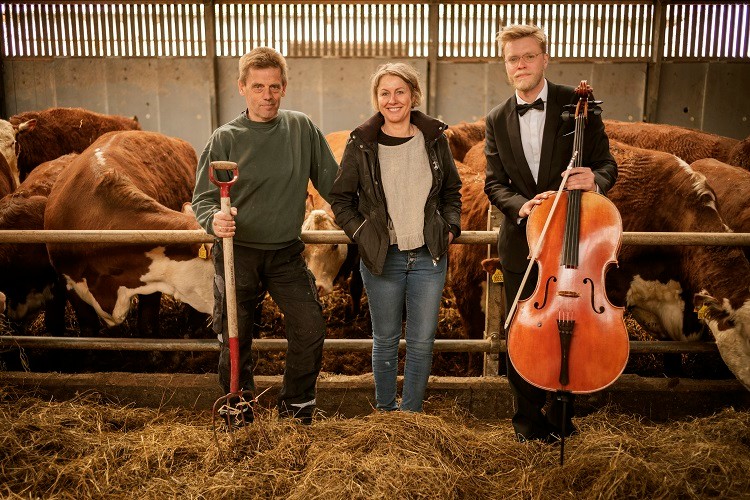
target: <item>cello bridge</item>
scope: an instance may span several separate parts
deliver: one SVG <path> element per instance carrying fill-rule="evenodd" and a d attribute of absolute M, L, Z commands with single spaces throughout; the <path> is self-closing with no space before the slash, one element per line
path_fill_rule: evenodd
<path fill-rule="evenodd" d="M 570 291 L 562 290 L 557 292 L 557 295 L 562 297 L 571 298 L 579 298 L 580 294 L 574 291 Z"/>

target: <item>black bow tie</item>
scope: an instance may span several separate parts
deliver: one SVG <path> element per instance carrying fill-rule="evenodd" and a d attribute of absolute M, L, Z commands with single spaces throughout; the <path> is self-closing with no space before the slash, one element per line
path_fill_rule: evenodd
<path fill-rule="evenodd" d="M 539 97 L 537 100 L 530 104 L 517 104 L 516 111 L 518 112 L 519 116 L 523 116 L 529 109 L 533 109 L 544 110 L 544 101 Z"/>

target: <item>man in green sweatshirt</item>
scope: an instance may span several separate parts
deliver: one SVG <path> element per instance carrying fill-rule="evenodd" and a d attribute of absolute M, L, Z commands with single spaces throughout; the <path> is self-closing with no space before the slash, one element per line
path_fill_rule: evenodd
<path fill-rule="evenodd" d="M 326 200 L 336 174 L 338 166 L 322 133 L 304 113 L 279 109 L 287 84 L 286 60 L 274 49 L 259 47 L 244 55 L 239 62 L 238 92 L 245 97 L 247 108 L 238 117 L 217 129 L 212 135 L 201 156 L 197 171 L 193 205 L 197 220 L 208 233 L 217 236 L 213 257 L 216 271 L 213 328 L 222 339 L 219 363 L 219 380 L 225 391 L 229 392 L 229 356 L 223 261 L 220 238 L 233 237 L 234 247 L 240 354 L 240 389 L 254 390 L 251 351 L 256 305 L 264 289 L 268 291 L 285 316 L 288 345 L 283 385 L 278 398 L 279 416 L 296 418 L 310 424 L 315 406 L 315 387 L 321 364 L 325 325 L 314 279 L 301 255 L 305 245 L 300 239 L 309 179 Z M 238 182 L 231 187 L 232 217 L 221 213 L 219 190 L 209 180 L 209 164 L 216 160 L 237 162 L 239 169 Z M 252 410 L 244 406 L 244 422 L 253 421 Z"/>

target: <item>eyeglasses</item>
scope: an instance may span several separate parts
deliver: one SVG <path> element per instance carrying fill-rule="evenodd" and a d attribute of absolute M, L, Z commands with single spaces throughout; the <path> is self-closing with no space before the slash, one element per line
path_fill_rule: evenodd
<path fill-rule="evenodd" d="M 514 56 L 509 58 L 505 60 L 505 64 L 511 67 L 517 67 L 522 59 L 526 64 L 530 64 L 534 62 L 538 56 L 542 55 L 544 53 L 542 52 L 534 54 L 525 54 L 521 56 Z"/>

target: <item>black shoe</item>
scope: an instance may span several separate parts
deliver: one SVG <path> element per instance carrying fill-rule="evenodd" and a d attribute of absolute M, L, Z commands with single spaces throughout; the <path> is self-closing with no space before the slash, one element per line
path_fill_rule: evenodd
<path fill-rule="evenodd" d="M 222 421 L 232 428 L 238 428 L 254 423 L 253 401 L 248 401 L 241 398 L 232 398 L 229 403 L 222 406 L 218 411 Z"/>
<path fill-rule="evenodd" d="M 532 434 L 524 435 L 517 432 L 516 437 L 519 443 L 525 443 L 533 441 L 537 441 L 547 443 L 552 443 L 556 441 L 552 433 L 540 434 Z"/>
<path fill-rule="evenodd" d="M 283 402 L 278 409 L 280 418 L 286 418 L 293 419 L 303 425 L 311 425 L 313 421 L 313 417 L 315 410 L 315 405 L 308 405 L 297 409 L 293 403 L 288 406 Z"/>

